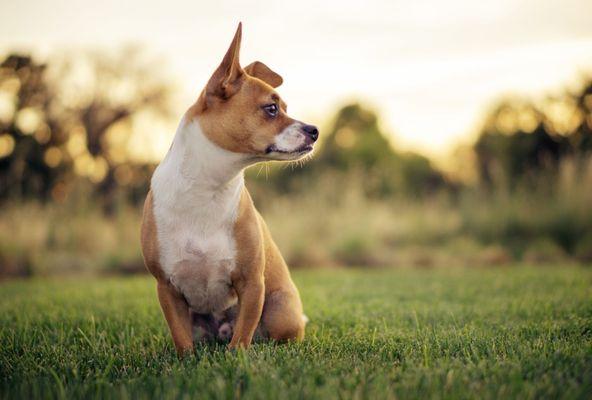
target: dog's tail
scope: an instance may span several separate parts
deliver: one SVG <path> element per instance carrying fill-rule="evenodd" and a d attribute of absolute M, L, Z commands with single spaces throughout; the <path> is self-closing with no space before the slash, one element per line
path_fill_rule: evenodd
<path fill-rule="evenodd" d="M 307 315 L 303 313 L 302 316 L 302 320 L 305 325 L 309 322 L 309 318 L 306 316 Z"/>

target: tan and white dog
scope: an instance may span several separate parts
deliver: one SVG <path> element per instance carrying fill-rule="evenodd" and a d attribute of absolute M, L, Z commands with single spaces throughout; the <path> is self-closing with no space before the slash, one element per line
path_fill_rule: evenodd
<path fill-rule="evenodd" d="M 197 100 L 183 116 L 168 154 L 155 170 L 145 203 L 141 237 L 142 250 L 146 267 L 156 277 L 158 297 L 178 354 L 193 350 L 194 334 L 202 337 L 231 338 L 229 348 L 248 347 L 256 330 L 266 337 L 280 341 L 303 339 L 305 320 L 298 291 L 291 279 L 289 271 L 262 218 L 255 208 L 244 183 L 243 169 L 257 162 L 272 160 L 296 160 L 310 153 L 318 136 L 318 129 L 288 117 L 285 104 L 274 89 L 282 83 L 282 78 L 261 62 L 254 62 L 243 69 L 239 62 L 241 27 L 240 23 L 228 51 Z"/>

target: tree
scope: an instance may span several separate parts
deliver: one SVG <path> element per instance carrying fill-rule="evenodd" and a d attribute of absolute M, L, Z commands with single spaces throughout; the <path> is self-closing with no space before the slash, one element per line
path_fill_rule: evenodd
<path fill-rule="evenodd" d="M 96 192 L 108 213 L 113 211 L 118 183 L 134 182 L 143 186 L 148 180 L 149 170 L 144 163 L 128 158 L 126 145 L 138 117 L 143 115 L 155 119 L 167 119 L 170 115 L 170 85 L 155 72 L 154 61 L 147 59 L 135 48 L 113 55 L 99 53 L 71 56 L 61 59 L 53 59 L 50 66 L 36 62 L 30 56 L 10 55 L 0 65 L 0 98 L 6 106 L 3 113 L 0 109 L 0 200 L 12 196 L 20 197 L 59 198 L 65 195 L 70 184 L 77 177 L 88 177 L 96 186 Z M 125 176 L 139 178 L 125 180 Z"/>
<path fill-rule="evenodd" d="M 549 97 L 536 102 L 515 98 L 505 99 L 496 105 L 486 119 L 474 148 L 481 181 L 488 185 L 504 182 L 511 188 L 539 175 L 541 172 L 554 173 L 563 159 L 567 157 L 578 158 L 587 157 L 592 151 L 592 82 L 588 82 L 577 93 L 567 93 L 558 97 Z"/>
<path fill-rule="evenodd" d="M 55 186 L 70 169 L 71 163 L 69 159 L 61 159 L 61 149 L 67 139 L 67 134 L 62 128 L 61 120 L 51 112 L 54 94 L 46 82 L 46 65 L 37 63 L 27 56 L 17 55 L 10 55 L 0 65 L 0 95 L 3 100 L 4 110 L 0 118 L 0 199 L 10 197 L 39 197 L 45 200 Z"/>
<path fill-rule="evenodd" d="M 109 214 L 113 211 L 117 186 L 117 169 L 123 161 L 128 163 L 127 169 L 133 168 L 135 174 L 144 174 L 147 181 L 148 177 L 141 165 L 124 161 L 120 155 L 122 151 L 121 146 L 125 147 L 137 115 L 148 114 L 153 118 L 167 118 L 171 116 L 170 102 L 171 92 L 169 83 L 157 73 L 158 60 L 146 59 L 143 53 L 136 48 L 129 48 L 117 54 L 91 53 L 83 57 L 71 57 L 59 67 L 59 76 L 70 76 L 85 71 L 89 78 L 82 86 L 77 80 L 64 82 L 61 92 L 79 90 L 77 98 L 72 101 L 62 102 L 64 115 L 70 116 L 84 134 L 87 153 L 91 158 L 95 169 L 98 194 Z M 111 132 L 116 140 L 108 140 Z"/>

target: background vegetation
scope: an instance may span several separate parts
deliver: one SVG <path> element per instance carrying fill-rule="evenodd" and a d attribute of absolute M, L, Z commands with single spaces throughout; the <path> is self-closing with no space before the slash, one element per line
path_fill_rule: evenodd
<path fill-rule="evenodd" d="M 500 265 L 519 260 L 529 263 L 589 263 L 592 256 L 592 81 L 583 79 L 580 89 L 538 99 L 504 98 L 490 109 L 471 146 L 459 148 L 452 163 L 443 170 L 420 154 L 399 151 L 391 136 L 381 128 L 379 115 L 361 103 L 343 106 L 325 125 L 317 154 L 302 169 L 300 165 L 259 165 L 248 170 L 247 183 L 290 265 L 297 267 L 346 266 L 403 266 Z M 175 87 L 151 70 L 150 63 L 138 49 L 127 49 L 125 54 L 89 54 L 51 59 L 51 64 L 42 64 L 27 55 L 8 55 L 0 64 L 0 277 L 70 273 L 130 273 L 143 271 L 138 241 L 141 206 L 155 162 L 146 155 L 154 138 L 143 133 L 151 126 L 175 121 L 180 110 L 173 110 Z"/>

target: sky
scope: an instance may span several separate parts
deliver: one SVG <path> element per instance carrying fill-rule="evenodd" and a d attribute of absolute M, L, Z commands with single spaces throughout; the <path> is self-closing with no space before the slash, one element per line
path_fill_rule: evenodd
<path fill-rule="evenodd" d="M 239 21 L 243 21 L 243 42 L 241 58 L 243 66 L 255 60 L 261 60 L 284 77 L 284 84 L 278 90 L 288 104 L 291 116 L 324 127 L 339 106 L 359 99 L 380 112 L 382 127 L 392 135 L 393 144 L 399 149 L 419 151 L 437 159 L 444 157 L 459 144 L 471 142 L 486 111 L 495 101 L 506 95 L 538 96 L 559 91 L 592 72 L 592 1 L 584 0 L 410 1 L 391 0 L 335 1 L 185 1 L 148 2 L 137 0 L 21 0 L 17 1 L 1 0 L 0 5 L 0 52 L 28 51 L 41 58 L 66 50 L 92 48 L 111 49 L 131 44 L 139 45 L 158 57 L 159 66 L 181 89 L 179 117 L 195 98 L 225 53 Z M 163 154 L 168 147 L 167 138 L 163 143 Z M 170 138 L 174 131 L 163 135 Z"/>

